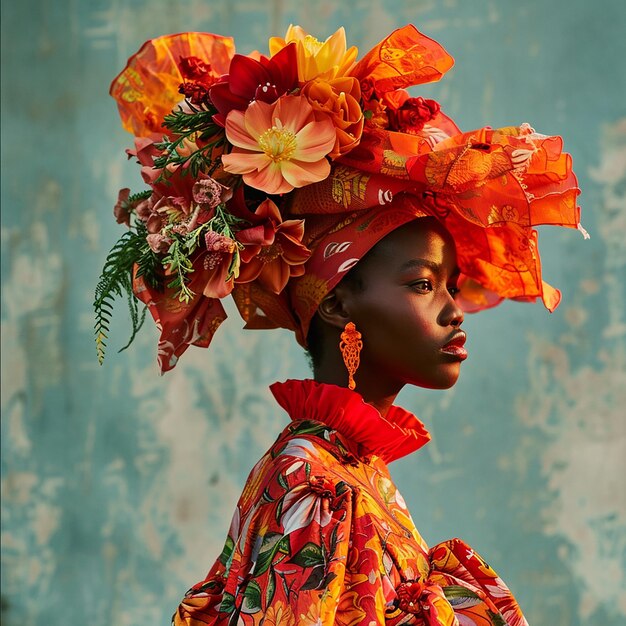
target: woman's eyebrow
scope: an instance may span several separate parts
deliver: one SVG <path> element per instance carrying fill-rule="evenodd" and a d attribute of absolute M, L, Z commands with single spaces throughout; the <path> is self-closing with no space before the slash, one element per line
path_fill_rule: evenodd
<path fill-rule="evenodd" d="M 411 269 L 425 267 L 430 269 L 434 272 L 438 272 L 441 268 L 440 264 L 434 262 L 426 259 L 416 258 L 418 259 L 411 259 L 402 264 L 399 271 L 405 271 Z"/>

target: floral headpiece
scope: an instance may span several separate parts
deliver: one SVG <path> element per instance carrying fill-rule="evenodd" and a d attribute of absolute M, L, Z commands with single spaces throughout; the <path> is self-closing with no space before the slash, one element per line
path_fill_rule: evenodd
<path fill-rule="evenodd" d="M 404 87 L 439 80 L 453 64 L 453 58 L 438 44 L 409 25 L 392 33 L 356 63 L 357 48 L 347 46 L 343 27 L 322 43 L 298 27 L 291 26 L 284 37 L 269 40 L 269 56 L 235 54 L 232 39 L 205 33 L 185 33 L 148 40 L 110 87 L 125 128 L 135 135 L 135 147 L 127 153 L 138 160 L 147 190 L 136 194 L 121 189 L 114 211 L 117 221 L 130 227 L 110 251 L 96 290 L 96 340 L 99 359 L 103 359 L 113 297 L 127 293 L 133 329 L 129 345 L 144 320 L 136 299 L 146 304 L 161 331 L 159 361 L 161 372 L 171 369 L 189 344 L 206 347 L 226 315 L 220 300 L 231 293 L 248 328 L 290 327 L 304 345 L 310 318 L 321 298 L 373 244 L 391 229 L 419 215 L 434 214 L 446 224 L 458 244 L 460 266 L 469 287 L 464 296 L 469 309 L 481 309 L 505 297 L 530 300 L 540 296 L 550 310 L 558 304 L 558 292 L 542 282 L 533 224 L 547 223 L 578 227 L 577 187 L 569 156 L 561 152 L 560 138 L 539 136 L 527 125 L 495 131 L 489 128 L 463 134 L 433 100 L 410 96 Z M 352 240 L 333 237 L 340 229 L 361 235 L 360 246 Z"/>

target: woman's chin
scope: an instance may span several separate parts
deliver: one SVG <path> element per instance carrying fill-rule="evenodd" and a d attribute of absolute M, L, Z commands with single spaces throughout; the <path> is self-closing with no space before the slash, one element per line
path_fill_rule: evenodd
<path fill-rule="evenodd" d="M 454 367 L 438 377 L 434 377 L 427 379 L 422 379 L 408 380 L 406 384 L 419 387 L 436 390 L 444 390 L 452 388 L 458 381 L 460 374 L 460 363 Z"/>

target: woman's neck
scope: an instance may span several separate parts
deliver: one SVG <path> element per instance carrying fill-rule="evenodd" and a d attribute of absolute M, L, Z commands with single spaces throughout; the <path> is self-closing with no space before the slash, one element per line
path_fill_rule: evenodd
<path fill-rule="evenodd" d="M 357 370 L 355 377 L 356 386 L 355 391 L 361 395 L 364 401 L 378 410 L 381 415 L 385 416 L 394 402 L 401 389 L 394 385 L 390 385 L 384 376 L 369 376 L 367 371 Z M 318 366 L 314 367 L 314 381 L 322 383 L 332 384 L 342 387 L 348 387 L 348 375 L 344 363 L 323 363 Z"/>

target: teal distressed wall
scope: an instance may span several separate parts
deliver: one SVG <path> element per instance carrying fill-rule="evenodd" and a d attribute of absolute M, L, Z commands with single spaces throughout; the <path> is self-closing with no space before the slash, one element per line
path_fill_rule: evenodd
<path fill-rule="evenodd" d="M 541 232 L 547 280 L 563 288 L 565 302 L 551 317 L 540 305 L 507 304 L 466 320 L 471 355 L 458 386 L 446 393 L 409 389 L 400 399 L 431 428 L 435 440 L 418 454 L 396 463 L 391 470 L 412 509 L 417 526 L 430 543 L 459 534 L 487 556 L 514 589 L 533 626 L 623 625 L 626 618 L 625 374 L 626 106 L 626 6 L 622 0 L 441 0 L 369 0 L 300 2 L 295 0 L 24 0 L 2 3 L 2 623 L 12 626 L 86 624 L 91 626 L 165 624 L 186 587 L 202 577 L 221 548 L 232 509 L 250 467 L 284 425 L 286 418 L 272 402 L 266 386 L 277 379 L 307 375 L 306 362 L 289 333 L 243 332 L 235 315 L 221 328 L 210 352 L 191 348 L 174 372 L 160 379 L 155 364 L 156 331 L 150 324 L 130 351 L 117 355 L 112 348 L 103 369 L 97 366 L 92 338 L 92 290 L 105 254 L 121 232 L 110 212 L 120 186 L 140 187 L 138 169 L 123 158 L 132 138 L 120 129 L 115 104 L 107 96 L 108 83 L 145 39 L 167 32 L 205 30 L 234 35 L 242 52 L 264 48 L 269 34 L 280 34 L 293 21 L 324 38 L 343 23 L 362 53 L 392 29 L 410 21 L 445 45 L 458 62 L 443 82 L 418 92 L 437 98 L 464 129 L 529 121 L 541 132 L 563 132 L 580 177 L 584 222 L 593 238 L 585 243 L 576 231 Z M 121 306 L 109 347 L 122 346 L 128 329 Z"/>

